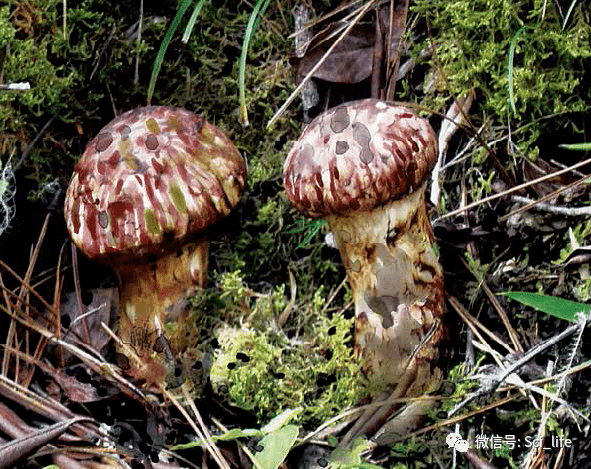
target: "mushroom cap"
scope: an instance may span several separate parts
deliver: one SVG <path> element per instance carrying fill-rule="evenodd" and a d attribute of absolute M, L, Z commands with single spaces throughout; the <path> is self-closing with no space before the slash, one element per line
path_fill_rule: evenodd
<path fill-rule="evenodd" d="M 428 121 L 417 116 L 405 107 L 391 105 L 377 99 L 365 99 L 339 105 L 316 117 L 307 127 L 288 155 L 284 165 L 284 184 L 287 195 L 297 209 L 311 217 L 319 217 L 334 214 L 343 215 L 360 210 L 369 210 L 377 206 L 402 197 L 418 188 L 430 172 L 437 159 L 437 139 Z"/>
<path fill-rule="evenodd" d="M 68 230 L 73 241 L 89 258 L 106 261 L 115 258 L 123 260 L 143 256 L 157 255 L 176 249 L 195 233 L 199 232 L 228 214 L 238 201 L 245 185 L 246 163 L 234 145 L 221 131 L 201 117 L 181 108 L 162 106 L 152 106 L 135 109 L 120 115 L 104 127 L 88 145 L 82 157 L 78 162 L 66 194 L 64 213 Z"/>

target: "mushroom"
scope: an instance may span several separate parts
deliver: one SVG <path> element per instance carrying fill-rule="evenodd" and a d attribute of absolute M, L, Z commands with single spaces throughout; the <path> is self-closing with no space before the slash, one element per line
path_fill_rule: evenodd
<path fill-rule="evenodd" d="M 322 217 L 327 221 L 345 266 L 355 306 L 355 354 L 370 381 L 379 388 L 389 390 L 374 399 L 416 397 L 435 390 L 439 385 L 442 374 L 437 366 L 438 348 L 444 333 L 442 322 L 444 303 L 443 277 L 426 208 L 425 197 L 426 180 L 437 158 L 437 139 L 427 120 L 418 117 L 405 107 L 394 106 L 379 100 L 368 99 L 341 104 L 316 117 L 307 127 L 288 155 L 284 165 L 284 186 L 288 197 L 298 210 L 309 217 Z M 386 443 L 417 424 L 435 400 L 425 397 L 406 406 L 397 417 L 384 424 L 395 408 L 386 404 L 361 416 L 342 442 L 347 443 L 357 434 L 372 436 L 375 442 Z"/>
<path fill-rule="evenodd" d="M 144 365 L 129 361 L 131 375 L 154 383 L 166 376 L 171 359 L 186 346 L 182 324 L 171 328 L 176 336 L 169 338 L 170 348 L 163 339 L 162 328 L 166 323 L 183 322 L 187 296 L 205 286 L 208 257 L 207 227 L 226 216 L 238 202 L 245 184 L 246 164 L 238 150 L 222 132 L 203 118 L 185 109 L 165 106 L 152 106 L 132 110 L 117 117 L 103 128 L 89 144 L 77 164 L 66 195 L 64 212 L 68 230 L 74 244 L 89 258 L 112 266 L 119 278 L 119 312 L 118 335 L 123 343 L 132 346 Z"/>

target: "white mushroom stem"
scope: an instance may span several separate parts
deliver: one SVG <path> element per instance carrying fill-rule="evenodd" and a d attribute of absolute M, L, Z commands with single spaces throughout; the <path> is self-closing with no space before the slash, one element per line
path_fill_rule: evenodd
<path fill-rule="evenodd" d="M 434 244 L 432 229 L 426 212 L 424 183 L 421 187 L 404 197 L 371 210 L 351 213 L 346 216 L 328 216 L 327 220 L 347 271 L 355 307 L 355 352 L 362 362 L 362 369 L 379 389 L 389 389 L 387 397 L 416 397 L 433 390 L 440 383 L 441 373 L 436 367 L 439 343 L 444 335 L 441 322 L 444 306 L 443 275 Z M 345 444 L 356 434 L 367 434 L 375 432 L 377 428 L 393 412 L 393 406 L 389 405 L 359 419 L 346 439 Z M 403 427 L 413 426 L 407 421 Z M 416 408 L 411 413 L 418 413 Z"/>
<path fill-rule="evenodd" d="M 165 364 L 172 365 L 172 359 L 189 344 L 185 344 L 186 338 L 184 321 L 187 317 L 186 310 L 188 296 L 205 286 L 208 260 L 208 240 L 204 237 L 196 241 L 185 245 L 179 250 L 163 255 L 152 262 L 122 264 L 115 266 L 120 282 L 119 320 L 118 335 L 123 342 L 133 347 L 138 356 L 142 358 L 141 370 L 134 368 L 134 364 L 130 363 L 132 375 L 156 382 L 167 375 Z M 166 338 L 168 349 L 162 349 L 162 332 L 159 326 L 174 323 L 173 331 L 167 331 Z"/>

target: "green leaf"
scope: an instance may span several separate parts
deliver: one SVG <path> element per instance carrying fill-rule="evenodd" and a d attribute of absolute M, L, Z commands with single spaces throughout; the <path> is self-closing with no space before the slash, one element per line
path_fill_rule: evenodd
<path fill-rule="evenodd" d="M 505 292 L 499 293 L 523 304 L 560 319 L 566 320 L 572 322 L 576 322 L 576 314 L 580 312 L 588 313 L 591 309 L 590 305 L 552 296 L 529 292 Z"/>
<path fill-rule="evenodd" d="M 277 469 L 279 465 L 283 462 L 297 438 L 299 431 L 298 427 L 294 425 L 287 425 L 265 436 L 259 443 L 263 447 L 263 451 L 255 454 L 254 459 L 263 469 Z"/>
<path fill-rule="evenodd" d="M 383 467 L 362 461 L 361 454 L 369 448 L 369 443 L 367 439 L 363 438 L 356 438 L 352 443 L 350 448 L 336 447 L 331 453 L 329 458 L 331 465 L 337 469 L 384 469 Z"/>
<path fill-rule="evenodd" d="M 287 409 L 280 414 L 275 417 L 267 424 L 260 429 L 264 434 L 268 434 L 273 432 L 288 424 L 290 420 L 297 416 L 303 408 L 299 407 L 295 409 Z"/>
<path fill-rule="evenodd" d="M 577 151 L 591 151 L 591 143 L 574 143 L 572 144 L 560 144 L 559 147 L 563 149 Z"/>

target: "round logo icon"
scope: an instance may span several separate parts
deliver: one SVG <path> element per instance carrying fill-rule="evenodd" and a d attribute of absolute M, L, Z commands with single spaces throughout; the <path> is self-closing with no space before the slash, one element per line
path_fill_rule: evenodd
<path fill-rule="evenodd" d="M 469 445 L 467 441 L 463 439 L 459 433 L 452 432 L 454 433 L 449 433 L 446 437 L 446 442 L 450 448 L 452 448 L 460 452 L 464 453 L 469 449 Z"/>

